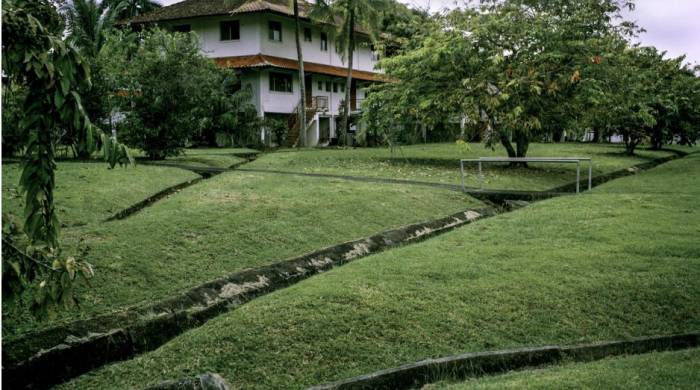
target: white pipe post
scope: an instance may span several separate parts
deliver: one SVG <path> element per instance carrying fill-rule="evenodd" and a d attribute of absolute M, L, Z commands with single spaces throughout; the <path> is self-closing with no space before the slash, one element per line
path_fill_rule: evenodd
<path fill-rule="evenodd" d="M 478 178 L 479 182 L 480 190 L 483 190 L 483 182 L 482 167 L 482 163 L 480 160 L 478 163 L 478 171 L 479 176 Z"/>
<path fill-rule="evenodd" d="M 580 181 L 580 161 L 577 161 L 576 166 L 577 164 L 576 181 L 576 191 L 577 195 L 579 193 Z"/>
<path fill-rule="evenodd" d="M 588 188 L 589 192 L 592 188 L 592 159 L 589 159 L 589 169 Z"/>
<path fill-rule="evenodd" d="M 460 160 L 461 181 L 461 183 L 463 192 L 466 192 L 465 184 L 464 179 L 464 161 L 462 160 Z"/>

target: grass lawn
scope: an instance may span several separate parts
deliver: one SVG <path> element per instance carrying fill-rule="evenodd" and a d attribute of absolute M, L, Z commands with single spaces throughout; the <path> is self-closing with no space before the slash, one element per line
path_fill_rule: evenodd
<path fill-rule="evenodd" d="M 172 156 L 157 162 L 168 164 L 168 163 L 185 165 L 199 167 L 228 168 L 235 164 L 245 161 L 240 155 L 259 153 L 257 150 L 246 148 L 189 148 L 183 150 L 182 154 L 176 156 Z M 146 157 L 143 151 L 134 149 L 131 152 L 134 157 L 147 161 Z"/>
<path fill-rule="evenodd" d="M 298 388 L 349 377 L 436 356 L 513 347 L 577 343 L 699 330 L 700 324 L 700 155 L 695 155 L 635 176 L 612 181 L 585 194 L 546 200 L 516 211 L 475 223 L 418 244 L 376 254 L 260 298 L 177 337 L 155 351 L 101 369 L 70 382 L 63 388 L 136 388 L 163 380 L 207 372 L 219 372 L 236 388 Z M 345 215 L 339 210 L 334 210 L 333 216 Z M 314 237 L 308 231 L 298 237 Z M 200 264 L 198 274 L 208 269 Z"/>
<path fill-rule="evenodd" d="M 493 151 L 480 144 L 470 144 L 470 151 L 453 143 L 404 146 L 393 150 L 386 148 L 326 149 L 284 150 L 274 153 L 267 154 L 245 167 L 251 168 L 305 172 L 407 179 L 456 184 L 460 184 L 459 158 L 494 157 L 506 157 L 504 149 L 499 146 Z M 562 156 L 591 157 L 594 162 L 593 174 L 597 175 L 621 169 L 671 154 L 667 151 L 638 150 L 635 157 L 624 156 L 622 145 L 567 143 L 554 144 L 532 144 L 527 156 L 538 157 Z M 531 164 L 529 169 L 518 169 L 506 168 L 501 164 L 484 164 L 484 188 L 494 189 L 544 190 L 575 181 L 575 164 L 541 164 Z M 476 165 L 468 166 L 466 186 L 478 187 Z M 587 164 L 580 174 L 587 175 Z"/>
<path fill-rule="evenodd" d="M 99 222 L 165 188 L 199 177 L 190 171 L 173 168 L 137 165 L 125 168 L 116 167 L 110 171 L 106 163 L 59 162 L 56 174 L 56 205 L 61 223 L 67 226 L 76 226 Z M 19 180 L 22 167 L 18 164 L 2 164 L 2 205 L 3 213 L 10 212 L 23 221 L 24 209 L 24 201 L 19 192 Z"/>
<path fill-rule="evenodd" d="M 195 149 L 185 149 L 182 155 L 167 158 L 164 162 L 166 163 L 170 162 L 203 167 L 228 168 L 235 164 L 242 162 L 244 159 L 234 154 L 240 154 L 255 153 L 255 150 L 244 148 L 197 148 Z"/>
<path fill-rule="evenodd" d="M 696 389 L 700 383 L 700 348 L 681 351 L 654 353 L 617 357 L 589 363 L 573 363 L 547 368 L 508 373 L 504 375 L 480 378 L 457 383 L 446 382 L 425 386 L 424 390 L 468 390 L 505 389 L 629 389 Z"/>
<path fill-rule="evenodd" d="M 394 227 L 444 216 L 473 207 L 484 207 L 480 202 L 466 195 L 452 191 L 418 188 L 414 186 L 359 183 L 321 178 L 294 177 L 286 175 L 255 174 L 232 171 L 216 176 L 160 201 L 125 220 L 92 225 L 64 231 L 63 244 L 68 253 L 74 252 L 80 240 L 91 248 L 87 260 L 95 266 L 96 277 L 93 289 L 81 289 L 82 310 L 62 313 L 64 317 L 86 316 L 130 305 L 153 301 L 206 281 L 246 268 L 275 262 L 334 244 L 363 237 Z M 3 305 L 3 336 L 7 337 L 45 323 L 35 323 L 16 303 L 5 301 Z"/>

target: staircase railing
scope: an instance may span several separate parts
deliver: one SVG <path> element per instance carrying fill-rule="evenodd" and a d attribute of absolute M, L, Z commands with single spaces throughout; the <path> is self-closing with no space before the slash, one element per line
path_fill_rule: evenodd
<path fill-rule="evenodd" d="M 319 107 L 314 104 L 314 99 L 312 99 L 312 105 L 302 108 L 302 102 L 298 103 L 288 118 L 288 128 L 287 145 L 293 147 L 297 147 L 300 140 L 300 127 L 298 122 L 299 114 L 301 109 L 306 109 L 306 114 L 307 122 L 302 131 L 307 131 L 315 119 L 315 114 L 319 111 Z M 327 97 L 326 99 L 326 110 L 327 108 Z"/>

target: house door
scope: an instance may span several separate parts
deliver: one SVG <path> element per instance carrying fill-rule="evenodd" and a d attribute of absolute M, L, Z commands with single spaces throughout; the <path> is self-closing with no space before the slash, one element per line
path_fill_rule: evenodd
<path fill-rule="evenodd" d="M 312 105 L 312 76 L 310 75 L 305 75 L 305 103 L 308 108 Z"/>

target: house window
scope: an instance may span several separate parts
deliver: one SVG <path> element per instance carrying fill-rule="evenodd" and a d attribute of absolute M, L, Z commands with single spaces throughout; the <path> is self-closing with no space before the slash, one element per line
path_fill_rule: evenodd
<path fill-rule="evenodd" d="M 333 92 L 336 93 L 338 92 L 338 83 L 333 83 Z"/>
<path fill-rule="evenodd" d="M 173 32 L 187 33 L 191 31 L 191 25 L 187 24 L 182 24 L 184 25 L 177 25 L 173 27 Z"/>
<path fill-rule="evenodd" d="M 344 83 L 340 83 L 340 90 L 343 94 L 345 91 L 345 85 Z"/>
<path fill-rule="evenodd" d="M 312 42 L 312 36 L 311 29 L 309 28 L 304 28 L 304 41 L 308 42 Z"/>
<path fill-rule="evenodd" d="M 327 51 L 328 49 L 328 40 L 327 35 L 325 32 L 321 32 L 320 39 L 320 50 L 323 51 Z"/>
<path fill-rule="evenodd" d="M 323 89 L 323 83 L 322 81 L 318 81 L 317 86 L 319 88 L 316 88 L 320 91 L 324 90 Z"/>
<path fill-rule="evenodd" d="M 269 39 L 275 41 L 281 42 L 282 40 L 282 27 L 281 22 L 275 21 L 269 21 Z"/>
<path fill-rule="evenodd" d="M 326 91 L 329 92 L 331 91 L 331 83 L 330 81 L 326 81 L 325 86 Z"/>
<path fill-rule="evenodd" d="M 270 91 L 283 92 L 292 92 L 292 74 L 271 72 L 269 74 L 270 87 Z"/>
<path fill-rule="evenodd" d="M 220 22 L 220 41 L 236 40 L 240 39 L 240 24 L 238 20 L 233 21 L 224 21 Z"/>

